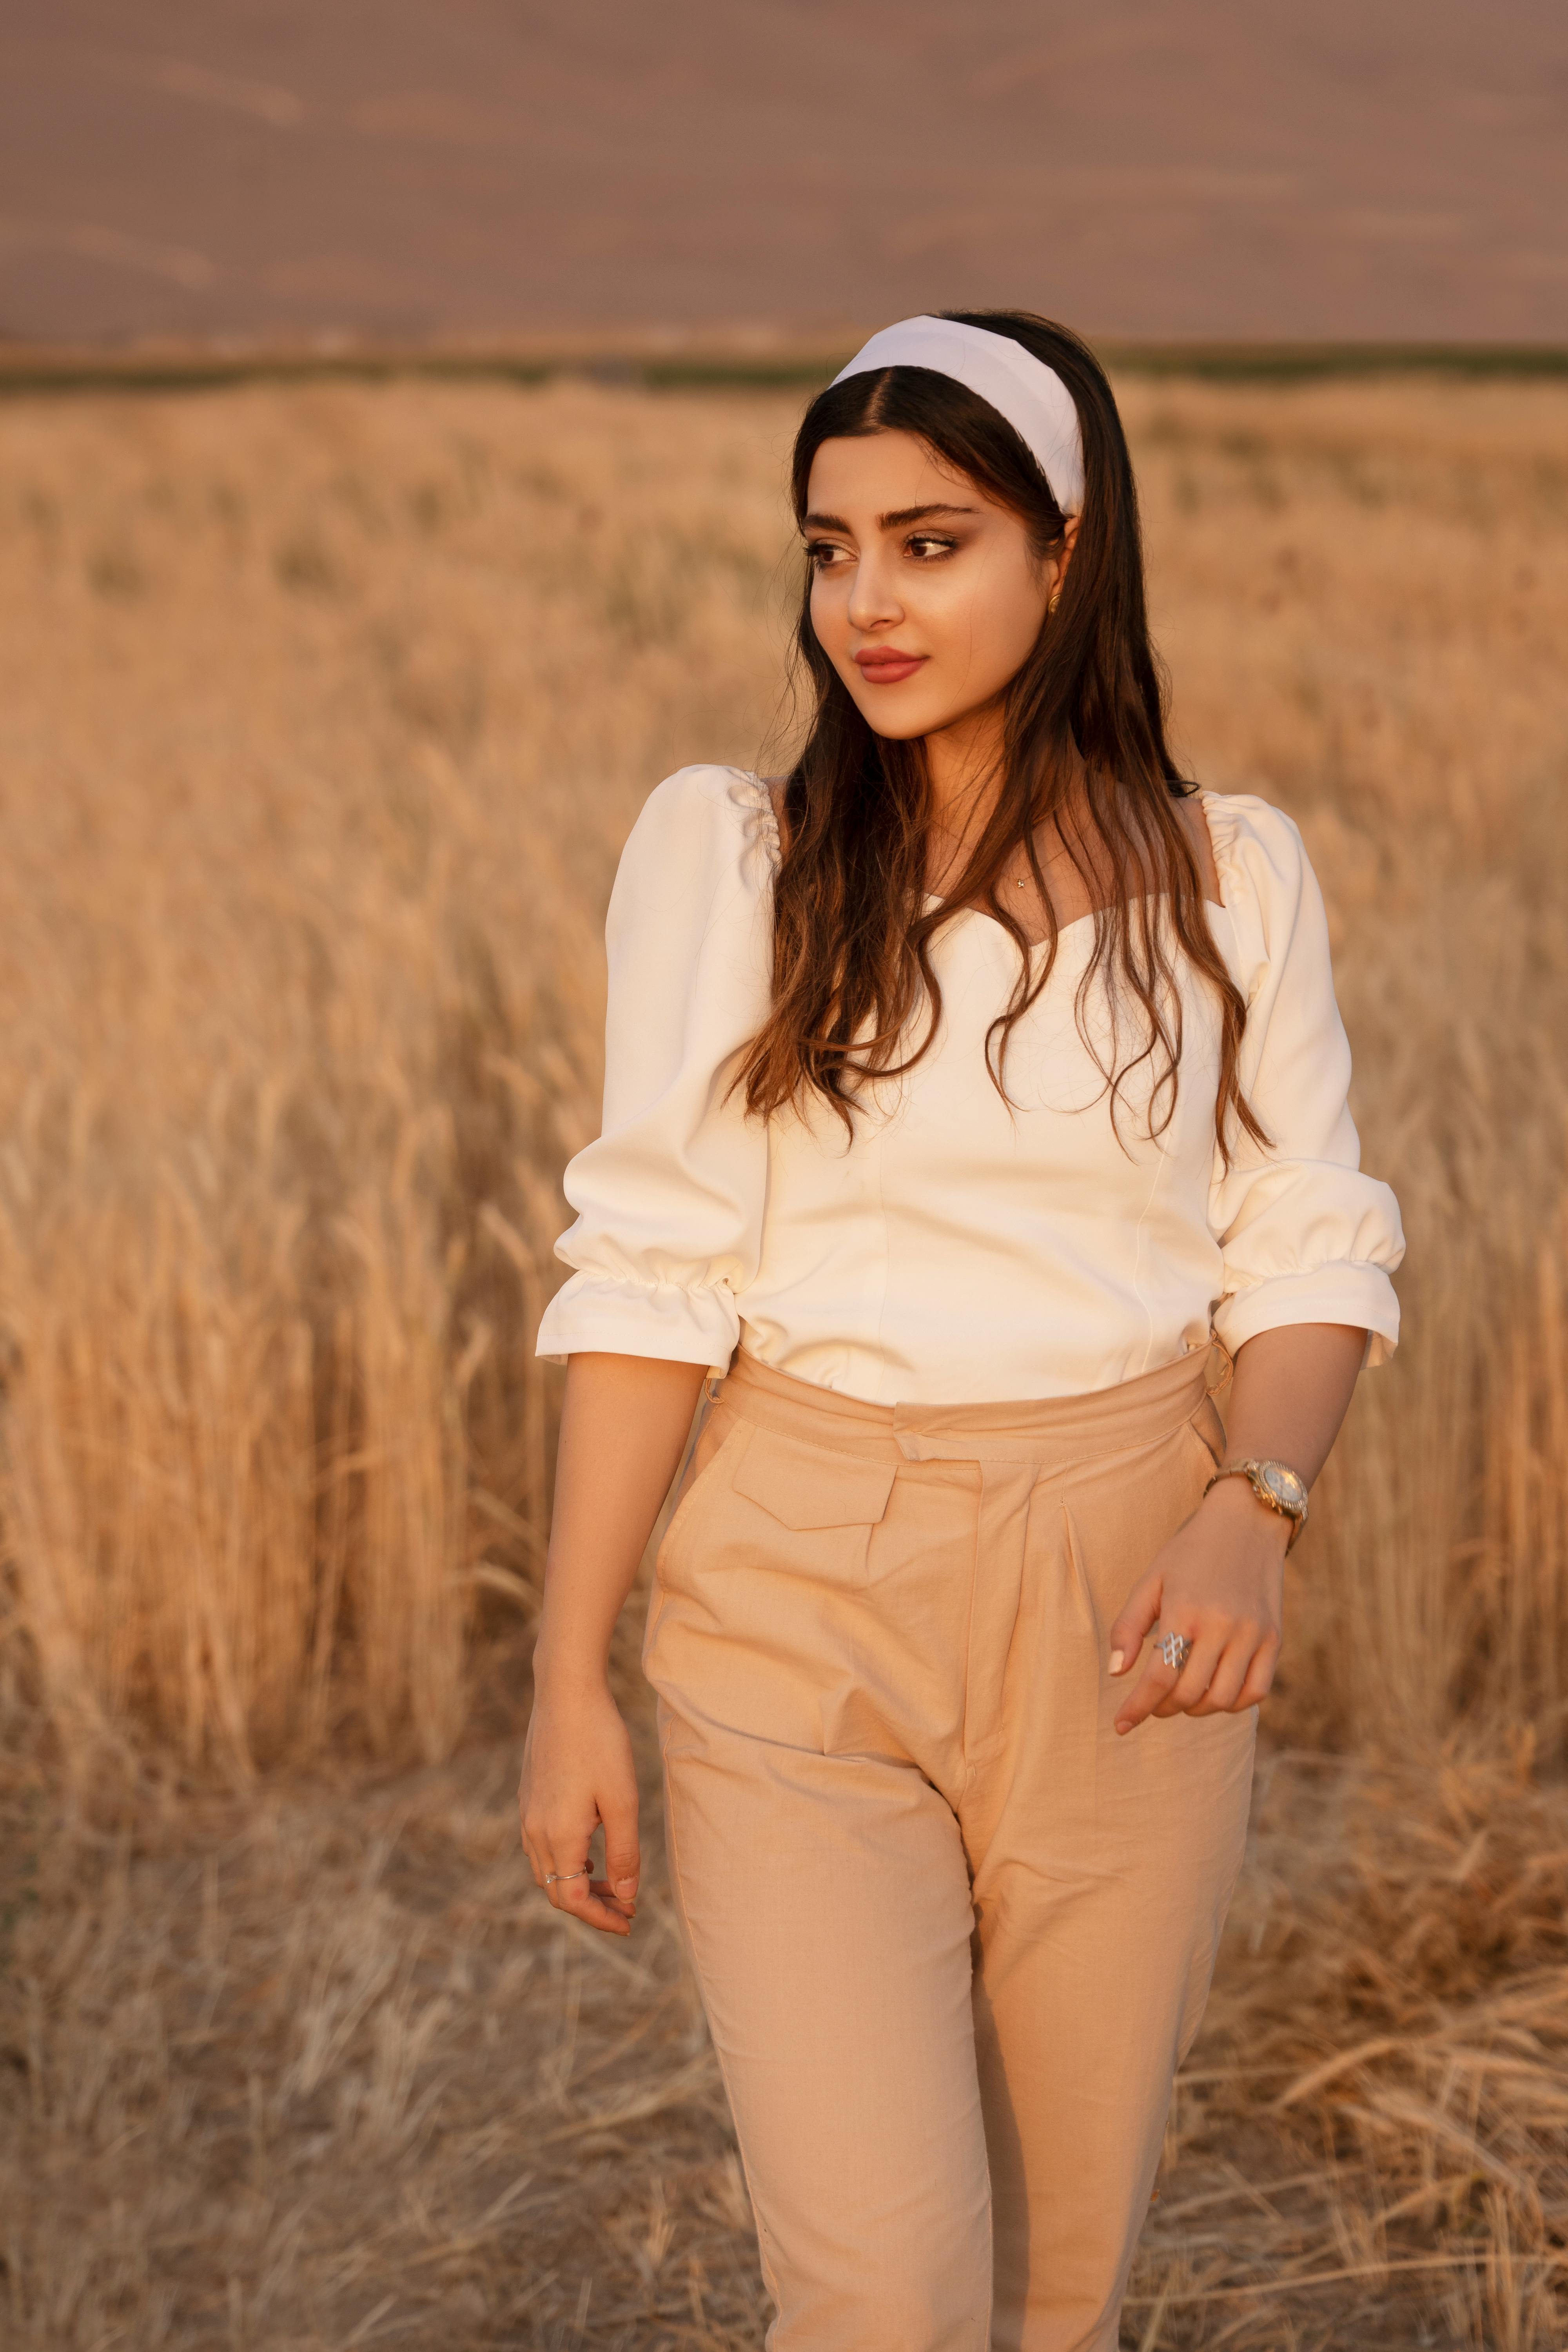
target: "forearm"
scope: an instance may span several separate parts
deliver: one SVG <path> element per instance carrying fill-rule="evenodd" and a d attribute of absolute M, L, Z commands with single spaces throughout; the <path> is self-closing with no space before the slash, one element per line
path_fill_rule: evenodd
<path fill-rule="evenodd" d="M 536 1684 L 603 1681 L 614 1627 L 684 1450 L 705 1369 L 698 1365 L 606 1353 L 579 1353 L 569 1359 L 559 1444 L 553 1512 L 534 1671 Z"/>
<path fill-rule="evenodd" d="M 1266 1330 L 1245 1342 L 1237 1352 L 1234 1377 L 1226 1412 L 1227 1462 L 1263 1457 L 1285 1462 L 1310 1486 L 1322 1467 L 1348 1409 L 1364 1353 L 1365 1331 L 1337 1324 L 1309 1324 Z"/>

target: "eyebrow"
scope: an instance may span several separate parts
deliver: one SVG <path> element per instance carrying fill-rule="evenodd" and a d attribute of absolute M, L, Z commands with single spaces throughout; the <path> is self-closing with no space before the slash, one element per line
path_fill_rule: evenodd
<path fill-rule="evenodd" d="M 879 529 L 890 530 L 940 516 L 973 515 L 981 511 L 973 507 L 942 503 L 932 503 L 884 512 L 877 518 Z M 812 511 L 804 518 L 804 527 L 839 530 L 848 534 L 851 527 L 840 517 Z"/>

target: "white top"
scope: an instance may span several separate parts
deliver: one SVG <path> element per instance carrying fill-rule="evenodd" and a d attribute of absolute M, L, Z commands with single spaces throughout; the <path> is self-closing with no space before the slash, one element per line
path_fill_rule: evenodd
<path fill-rule="evenodd" d="M 878 1081 L 875 1112 L 858 1115 L 853 1142 L 824 1104 L 753 1119 L 726 1089 L 771 1001 L 771 889 L 779 836 L 765 787 L 739 771 L 705 765 L 679 771 L 651 794 L 626 845 L 608 910 L 609 993 L 603 1135 L 570 1162 L 564 1190 L 578 1216 L 555 1250 L 576 1271 L 546 1309 L 537 1342 L 542 1356 L 600 1349 L 727 1368 L 737 1341 L 775 1369 L 865 1402 L 932 1403 L 1035 1399 L 1096 1391 L 1163 1366 L 1217 1334 L 1232 1350 L 1264 1328 L 1320 1320 L 1365 1328 L 1371 1365 L 1394 1352 L 1399 1310 L 1389 1276 L 1404 1255 L 1399 1213 L 1389 1187 L 1359 1171 L 1359 1140 L 1346 1105 L 1351 1057 L 1333 992 L 1323 901 L 1294 823 L 1253 795 L 1204 795 L 1225 905 L 1207 908 L 1214 936 L 1249 1007 L 1238 1072 L 1250 1106 L 1274 1141 L 1265 1151 L 1238 1133 L 1228 1174 L 1215 1146 L 1219 1016 L 1211 988 L 1190 969 L 1182 975 L 1184 1035 L 1177 1109 L 1161 1137 L 1147 1137 L 1148 1081 L 1127 1087 L 1114 1133 L 1103 1081 L 1078 1031 L 1073 1000 L 1093 938 L 1092 918 L 1063 927 L 1052 981 L 1013 1032 L 1005 1066 L 1011 1112 L 984 1068 L 985 1031 L 1013 991 L 1018 949 L 993 918 L 966 909 L 931 944 L 944 1009 L 932 1048 L 904 1079 Z M 1100 994 L 1089 1013 L 1101 1036 L 1110 1000 Z"/>

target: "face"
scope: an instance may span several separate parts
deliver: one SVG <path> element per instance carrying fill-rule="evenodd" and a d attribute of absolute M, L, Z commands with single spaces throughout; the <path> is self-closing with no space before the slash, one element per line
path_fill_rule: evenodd
<path fill-rule="evenodd" d="M 812 572 L 810 612 L 816 635 L 869 725 L 880 736 L 903 740 L 941 734 L 993 709 L 1036 645 L 1050 596 L 1064 571 L 1071 542 L 1056 559 L 1036 560 L 1024 522 L 906 431 L 888 430 L 863 436 L 827 439 L 811 467 L 805 534 Z"/>

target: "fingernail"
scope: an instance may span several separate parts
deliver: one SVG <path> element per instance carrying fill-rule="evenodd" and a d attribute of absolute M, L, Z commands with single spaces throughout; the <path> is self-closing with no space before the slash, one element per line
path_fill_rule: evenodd
<path fill-rule="evenodd" d="M 1110 1673 L 1114 1675 L 1121 1673 L 1125 1661 L 1125 1653 L 1119 1648 L 1111 1652 L 1109 1662 Z"/>
<path fill-rule="evenodd" d="M 637 1883 L 635 1879 L 626 1878 L 616 1883 L 616 1893 L 623 1898 L 630 1899 L 635 1895 Z"/>

